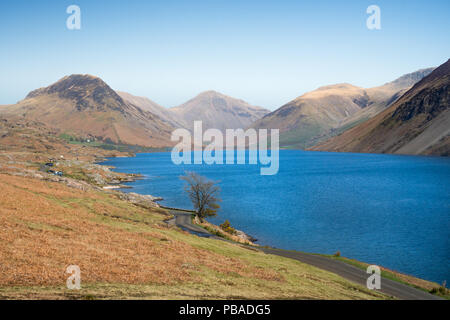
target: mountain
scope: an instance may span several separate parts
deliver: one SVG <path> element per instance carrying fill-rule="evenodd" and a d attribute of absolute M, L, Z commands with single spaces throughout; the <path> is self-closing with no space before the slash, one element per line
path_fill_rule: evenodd
<path fill-rule="evenodd" d="M 384 110 L 388 107 L 400 97 L 417 82 L 432 72 L 435 68 L 425 68 L 412 73 L 407 74 L 393 81 L 377 87 L 366 89 L 365 90 L 370 99 L 367 106 L 340 121 L 339 124 L 321 135 L 315 137 L 312 142 L 315 144 L 321 141 L 324 141 L 345 131 L 371 118 Z"/>
<path fill-rule="evenodd" d="M 187 129 L 193 129 L 193 122 L 200 119 L 203 123 L 203 129 L 214 128 L 222 130 L 229 129 L 246 128 L 258 119 L 271 111 L 259 107 L 253 106 L 244 101 L 230 97 L 214 91 L 206 91 L 198 95 L 184 104 L 169 109 L 169 111 L 179 119 Z"/>
<path fill-rule="evenodd" d="M 395 153 L 402 154 L 419 154 L 450 155 L 450 59 L 448 61 L 436 69 L 430 74 L 418 82 L 387 109 L 365 122 L 311 149 L 318 150 L 354 152 Z"/>
<path fill-rule="evenodd" d="M 366 120 L 382 111 L 394 102 L 416 83 L 429 74 L 435 69 L 433 68 L 429 68 L 425 69 L 422 69 L 412 73 L 407 74 L 393 81 L 377 87 L 366 89 L 367 94 L 371 98 L 367 106 L 340 124 L 342 126 L 346 126 L 351 123 L 364 119 Z"/>
<path fill-rule="evenodd" d="M 313 138 L 328 131 L 331 128 L 337 125 L 345 118 L 355 113 L 367 105 L 369 98 L 363 89 L 349 84 L 339 84 L 322 87 L 297 98 L 271 113 L 265 116 L 254 124 L 253 127 L 258 129 L 263 128 L 273 129 L 280 129 L 280 146 L 293 146 L 302 148 L 310 144 Z"/>
<path fill-rule="evenodd" d="M 298 148 L 306 148 L 340 133 L 374 116 L 392 104 L 402 93 L 416 82 L 431 72 L 433 68 L 421 70 L 401 77 L 394 81 L 378 87 L 366 89 L 345 83 L 321 87 L 316 90 L 307 93 L 295 99 L 273 112 L 266 115 L 251 127 L 257 128 L 280 128 L 280 145 Z"/>
<path fill-rule="evenodd" d="M 181 119 L 178 119 L 177 115 L 172 112 L 168 109 L 145 97 L 134 96 L 134 95 L 125 92 L 117 91 L 120 97 L 121 97 L 126 101 L 146 111 L 150 112 L 155 115 L 156 115 L 162 120 L 166 122 L 171 126 L 176 128 L 185 126 L 184 125 Z"/>
<path fill-rule="evenodd" d="M 59 129 L 61 133 L 67 133 L 85 137 L 90 137 L 103 141 L 121 144 L 139 145 L 149 147 L 160 147 L 170 145 L 170 134 L 173 128 L 154 114 L 143 110 L 131 103 L 124 100 L 101 79 L 90 75 L 71 75 L 63 78 L 48 87 L 38 89 L 29 93 L 26 98 L 15 105 L 11 105 L 1 109 L 0 112 L 3 117 L 8 117 L 39 121 L 52 128 Z"/>

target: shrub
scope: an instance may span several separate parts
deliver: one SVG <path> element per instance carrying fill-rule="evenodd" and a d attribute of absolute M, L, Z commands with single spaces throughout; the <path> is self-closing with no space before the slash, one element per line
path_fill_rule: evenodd
<path fill-rule="evenodd" d="M 340 255 L 340 251 L 338 251 L 333 255 L 336 257 L 340 257 L 341 253 Z"/>
<path fill-rule="evenodd" d="M 442 285 L 438 287 L 432 288 L 430 291 L 431 294 L 436 294 L 445 296 L 445 295 L 449 294 L 449 290 L 446 287 L 446 281 L 444 281 Z"/>
<path fill-rule="evenodd" d="M 232 227 L 231 226 L 229 221 L 227 219 L 225 222 L 220 225 L 220 228 L 224 231 L 230 234 L 235 235 L 237 233 L 236 230 Z"/>

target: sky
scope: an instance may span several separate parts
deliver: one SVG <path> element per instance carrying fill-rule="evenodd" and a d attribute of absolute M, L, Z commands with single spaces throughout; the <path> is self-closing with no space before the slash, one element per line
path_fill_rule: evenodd
<path fill-rule="evenodd" d="M 0 8 L 0 104 L 12 104 L 24 98 L 30 90 L 49 85 L 68 74 L 92 74 L 101 78 L 114 89 L 149 98 L 166 107 L 177 106 L 206 90 L 214 90 L 272 110 L 305 93 L 324 85 L 347 82 L 362 87 L 371 87 L 383 84 L 418 69 L 440 65 L 450 58 L 450 0 L 424 0 L 395 1 L 369 0 L 341 1 L 243 0 L 209 1 L 69 0 L 45 1 L 1 0 Z M 81 30 L 69 30 L 66 25 L 68 5 L 78 5 L 81 10 Z M 381 30 L 369 30 L 365 22 L 370 15 L 366 11 L 369 5 L 378 5 L 381 13 Z"/>

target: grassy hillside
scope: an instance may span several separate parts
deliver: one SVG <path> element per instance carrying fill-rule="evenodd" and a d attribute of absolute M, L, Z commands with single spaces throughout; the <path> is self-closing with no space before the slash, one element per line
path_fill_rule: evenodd
<path fill-rule="evenodd" d="M 0 221 L 0 298 L 13 299 L 128 299 L 213 299 L 378 299 L 387 297 L 350 282 L 336 275 L 287 258 L 262 253 L 255 247 L 202 238 L 189 234 L 167 224 L 168 212 L 158 207 L 151 198 L 102 189 L 106 187 L 135 179 L 136 175 L 117 173 L 93 162 L 111 156 L 126 156 L 131 154 L 102 148 L 95 142 L 88 142 L 70 135 L 63 135 L 36 122 L 13 122 L 0 119 Z M 82 291 L 66 290 L 65 282 L 68 276 L 65 272 L 67 265 L 79 264 L 82 274 Z M 64 172 L 62 177 L 47 172 L 50 167 L 43 165 L 49 161 L 53 162 L 51 169 Z"/>
<path fill-rule="evenodd" d="M 106 150 L 85 141 L 80 141 L 70 136 L 61 136 L 57 130 L 49 129 L 36 122 L 14 122 L 0 119 L 0 226 L 0 298 L 17 299 L 198 299 L 214 298 L 221 299 L 377 299 L 386 297 L 353 284 L 336 275 L 293 260 L 263 253 L 251 247 L 198 237 L 167 225 L 168 213 L 150 201 L 150 205 L 125 197 L 123 193 L 101 189 L 106 185 L 126 181 L 132 176 L 113 172 L 92 162 L 107 156 L 123 156 L 129 154 L 113 150 Z M 81 268 L 82 290 L 76 291 L 66 289 L 66 267 L 74 264 Z M 53 160 L 53 169 L 64 171 L 63 178 L 46 172 L 44 164 Z"/>
<path fill-rule="evenodd" d="M 177 229 L 167 227 L 163 220 L 167 218 L 166 212 L 159 208 L 145 209 L 119 199 L 116 192 L 84 191 L 64 186 L 58 183 L 0 173 L 0 223 L 3 228 L 0 237 L 0 298 L 137 298 L 188 299 L 207 298 L 230 299 L 244 298 L 267 299 L 375 299 L 383 296 L 352 284 L 335 275 L 292 260 L 265 254 L 248 247 L 193 236 Z M 65 268 L 73 263 L 81 267 L 82 291 L 72 291 L 65 288 Z"/>

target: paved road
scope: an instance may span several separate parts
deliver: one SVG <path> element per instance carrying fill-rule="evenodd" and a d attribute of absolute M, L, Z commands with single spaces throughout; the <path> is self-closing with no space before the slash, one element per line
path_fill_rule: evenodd
<path fill-rule="evenodd" d="M 191 212 L 187 212 L 175 210 L 169 210 L 172 215 L 174 215 L 175 218 L 176 219 L 172 222 L 183 230 L 187 231 L 201 237 L 211 238 L 218 239 L 224 239 L 210 233 L 206 230 L 196 225 L 192 224 L 191 218 L 192 214 Z"/>
<path fill-rule="evenodd" d="M 347 263 L 330 258 L 296 251 L 289 251 L 272 248 L 261 248 L 258 249 L 267 254 L 272 254 L 289 258 L 294 259 L 299 261 L 336 274 L 350 281 L 361 285 L 366 286 L 366 282 L 369 275 L 365 271 Z M 382 277 L 381 282 L 381 292 L 402 300 L 442 300 L 442 298 L 389 279 Z M 169 210 L 175 217 L 173 223 L 182 229 L 202 237 L 224 240 L 224 239 L 212 234 L 200 227 L 192 224 L 191 217 L 192 213 L 175 210 Z"/>
<path fill-rule="evenodd" d="M 301 262 L 309 264 L 324 270 L 329 271 L 355 283 L 366 286 L 367 277 L 371 276 L 363 270 L 347 263 L 330 258 L 296 251 L 288 251 L 271 248 L 260 248 L 261 251 L 269 254 L 273 254 L 297 260 Z M 439 297 L 428 293 L 386 278 L 382 277 L 381 282 L 381 292 L 402 300 L 443 300 Z"/>

